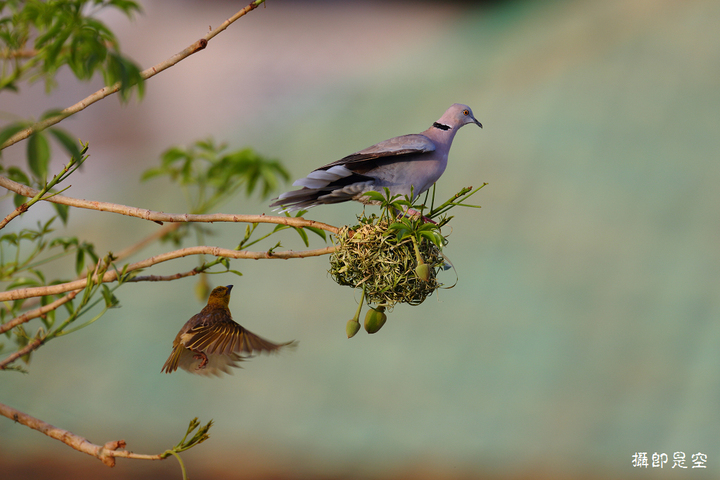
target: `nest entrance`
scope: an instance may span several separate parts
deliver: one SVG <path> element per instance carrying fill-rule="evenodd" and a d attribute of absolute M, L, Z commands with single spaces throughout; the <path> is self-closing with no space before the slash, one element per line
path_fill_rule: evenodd
<path fill-rule="evenodd" d="M 436 277 L 444 262 L 441 252 L 436 245 L 424 238 L 418 245 L 419 251 L 430 272 L 429 278 L 426 282 L 418 278 L 415 269 L 418 264 L 412 239 L 408 237 L 398 242 L 394 233 L 387 233 L 388 221 L 384 219 L 371 218 L 369 222 L 351 227 L 343 227 L 337 235 L 338 248 L 331 256 L 329 273 L 338 284 L 358 288 L 364 288 L 367 302 L 389 307 L 397 303 L 406 303 L 412 305 L 419 305 L 431 294 L 441 286 Z"/>

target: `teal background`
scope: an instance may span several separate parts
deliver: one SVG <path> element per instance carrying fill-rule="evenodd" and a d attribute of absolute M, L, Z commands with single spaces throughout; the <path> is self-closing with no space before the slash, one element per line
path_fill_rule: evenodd
<path fill-rule="evenodd" d="M 67 195 L 177 213 L 185 210 L 181 193 L 161 180 L 140 184 L 138 178 L 170 144 L 187 144 L 210 135 L 237 148 L 247 145 L 283 161 L 295 179 L 317 167 L 389 137 L 425 130 L 454 101 L 469 104 L 485 128 L 466 127 L 458 133 L 437 195 L 445 199 L 464 186 L 490 183 L 473 198 L 483 209 L 455 209 L 447 253 L 456 267 L 460 282 L 417 307 L 397 306 L 380 333 L 345 339 L 345 321 L 353 315 L 359 296 L 329 279 L 327 257 L 287 261 L 233 261 L 244 277 L 210 276 L 213 285 L 235 284 L 230 306 L 238 323 L 275 341 L 300 340 L 296 352 L 254 359 L 232 376 L 213 380 L 160 372 L 178 328 L 203 306 L 192 293 L 197 279 L 128 285 L 117 291 L 122 305 L 89 328 L 46 345 L 33 356 L 29 375 L 2 373 L 0 401 L 98 443 L 123 438 L 134 452 L 159 453 L 179 441 L 191 417 L 215 421 L 210 441 L 182 455 L 193 478 L 712 478 L 720 474 L 720 322 L 720 187 L 720 3 L 712 0 L 500 2 L 496 3 L 268 2 L 212 41 L 208 48 L 149 81 L 145 101 L 122 106 L 108 98 L 63 125 L 90 145 L 91 160 L 71 180 Z M 4 418 L 0 422 L 0 466 L 14 478 L 75 478 L 79 471 L 94 478 L 179 478 L 175 460 L 156 463 L 121 460 L 114 469 Z M 234 2 L 155 2 L 133 23 L 108 15 L 126 51 L 145 67 L 170 57 L 236 11 Z M 159 228 L 151 222 L 91 211 L 73 211 L 66 235 L 83 233 L 102 252 L 119 250 Z M 1 109 L 27 116 L 74 103 L 102 86 L 98 81 L 77 85 L 66 74 L 50 98 L 35 84 L 19 96 L 0 96 Z M 632 468 L 634 452 L 677 453 L 708 455 L 707 469 Z M 306 217 L 336 225 L 353 223 L 360 205 L 315 207 Z M 244 234 L 244 225 L 214 224 L 207 244 L 233 248 Z M 218 210 L 225 213 L 269 213 L 268 201 L 238 197 Z M 147 273 L 170 274 L 196 266 L 192 258 L 154 267 Z M 40 205 L 7 228 L 18 229 L 50 211 Z M 3 162 L 21 162 L 24 145 L 3 151 Z M 290 249 L 304 248 L 297 237 L 286 231 L 281 242 Z M 156 245 L 131 259 L 136 261 L 172 248 Z"/>

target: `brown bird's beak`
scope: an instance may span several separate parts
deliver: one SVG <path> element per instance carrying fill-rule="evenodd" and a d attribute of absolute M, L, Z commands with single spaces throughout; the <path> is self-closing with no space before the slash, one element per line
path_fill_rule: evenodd
<path fill-rule="evenodd" d="M 227 285 L 226 288 L 228 289 L 228 293 L 232 290 L 233 286 L 234 285 Z"/>

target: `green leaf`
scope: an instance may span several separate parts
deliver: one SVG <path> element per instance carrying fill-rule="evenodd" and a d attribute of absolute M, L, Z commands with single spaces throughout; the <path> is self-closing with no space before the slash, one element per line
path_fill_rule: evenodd
<path fill-rule="evenodd" d="M 92 260 L 95 265 L 99 260 L 99 258 L 94 249 L 94 245 L 91 243 L 87 242 L 83 242 L 80 246 L 85 252 Z"/>
<path fill-rule="evenodd" d="M 142 10 L 140 6 L 136 2 L 128 0 L 110 0 L 109 4 L 122 11 L 128 18 L 132 18 L 134 12 L 140 13 Z"/>
<path fill-rule="evenodd" d="M 28 176 L 23 171 L 16 167 L 10 167 L 7 172 L 9 178 L 14 181 L 21 184 L 26 185 L 30 185 L 30 180 Z"/>
<path fill-rule="evenodd" d="M 306 247 L 309 247 L 309 240 L 307 234 L 304 230 L 303 228 L 293 227 L 296 232 L 298 233 Z"/>
<path fill-rule="evenodd" d="M 140 69 L 135 63 L 116 52 L 113 52 L 108 55 L 106 69 L 103 73 L 107 85 L 111 85 L 120 82 L 120 87 L 119 94 L 122 102 L 127 102 L 130 98 L 133 88 L 137 89 L 138 97 L 142 98 L 144 94 L 144 82 Z"/>
<path fill-rule="evenodd" d="M 83 272 L 85 257 L 84 251 L 82 249 L 78 249 L 76 255 L 75 269 L 78 276 Z"/>
<path fill-rule="evenodd" d="M 16 193 L 13 197 L 13 203 L 16 208 L 21 206 L 21 205 L 27 201 L 27 197 L 17 194 Z"/>
<path fill-rule="evenodd" d="M 18 241 L 18 235 L 15 233 L 10 233 L 8 234 L 2 235 L 0 238 L 0 242 L 5 242 L 10 244 L 11 245 L 17 245 Z"/>
<path fill-rule="evenodd" d="M 110 289 L 107 285 L 103 284 L 101 292 L 105 301 L 106 308 L 113 308 L 119 305 L 119 300 L 114 295 Z"/>
<path fill-rule="evenodd" d="M 27 124 L 23 122 L 15 122 L 17 123 L 12 123 L 8 125 L 0 131 L 0 146 L 6 142 L 10 138 L 17 133 L 27 127 Z"/>
<path fill-rule="evenodd" d="M 383 202 L 386 198 L 381 193 L 374 191 L 369 191 L 364 194 L 364 196 L 367 196 L 370 200 Z"/>
<path fill-rule="evenodd" d="M 11 284 L 6 287 L 6 291 L 20 287 L 30 287 L 41 286 L 36 280 L 29 278 L 22 277 L 14 280 Z"/>
<path fill-rule="evenodd" d="M 63 225 L 67 225 L 67 221 L 69 212 L 69 206 L 64 204 L 52 203 L 53 206 L 61 220 L 63 224 Z"/>
<path fill-rule="evenodd" d="M 66 251 L 71 247 L 76 247 L 80 243 L 76 237 L 57 237 L 50 242 L 50 248 L 60 245 Z"/>
<path fill-rule="evenodd" d="M 26 174 L 23 171 L 16 167 L 10 167 L 7 171 L 7 175 L 9 179 L 21 184 L 26 185 L 30 185 L 30 180 Z M 16 208 L 18 207 L 27 201 L 27 197 L 17 194 L 13 195 L 13 202 Z"/>
<path fill-rule="evenodd" d="M 429 231 L 423 231 L 419 232 L 419 235 L 427 239 L 434 244 L 439 248 L 442 249 L 443 245 L 442 244 L 442 237 L 435 232 Z"/>
<path fill-rule="evenodd" d="M 46 111 L 40 116 L 39 120 L 41 121 L 54 117 L 61 115 L 62 115 L 62 109 L 60 109 L 54 108 L 56 109 L 51 109 Z M 53 127 L 51 128 L 55 128 L 57 127 Z"/>
<path fill-rule="evenodd" d="M 67 153 L 77 161 L 81 160 L 82 155 L 78 146 L 78 142 L 74 140 L 68 133 L 61 129 L 57 128 L 48 128 L 47 131 L 54 136 L 63 147 Z"/>
<path fill-rule="evenodd" d="M 325 241 L 327 241 L 326 231 L 316 227 L 303 227 L 306 229 L 314 233 L 319 236 Z"/>
<path fill-rule="evenodd" d="M 158 167 L 154 167 L 156 168 L 151 168 L 145 171 L 141 176 L 141 181 L 145 181 L 150 179 L 164 174 L 167 172 L 166 169 Z"/>
<path fill-rule="evenodd" d="M 51 328 L 54 323 L 56 310 L 51 310 L 41 317 L 41 319 L 48 330 Z M 52 298 L 51 296 L 42 296 L 40 299 L 40 305 L 45 306 L 49 304 Z"/>
<path fill-rule="evenodd" d="M 47 177 L 48 169 L 50 158 L 50 148 L 48 142 L 43 133 L 37 132 L 29 137 L 28 142 L 27 154 L 29 167 L 38 179 L 43 180 Z"/>
<path fill-rule="evenodd" d="M 36 276 L 39 280 L 41 285 L 45 284 L 45 277 L 41 271 L 36 269 L 29 269 L 28 272 L 31 273 Z"/>
<path fill-rule="evenodd" d="M 184 160 L 189 158 L 189 155 L 182 149 L 178 147 L 172 147 L 164 152 L 161 156 L 161 162 L 162 166 L 167 166 L 179 160 Z"/>

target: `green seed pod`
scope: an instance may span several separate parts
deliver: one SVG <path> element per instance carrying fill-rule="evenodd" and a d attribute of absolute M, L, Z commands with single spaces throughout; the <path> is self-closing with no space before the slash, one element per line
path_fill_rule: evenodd
<path fill-rule="evenodd" d="M 348 338 L 351 338 L 360 330 L 361 326 L 359 322 L 355 319 L 351 319 L 347 322 L 346 327 L 346 331 Z"/>
<path fill-rule="evenodd" d="M 380 330 L 387 320 L 387 316 L 384 312 L 386 307 L 380 306 L 375 309 L 371 309 L 367 312 L 364 323 L 364 327 L 368 334 L 373 334 Z"/>
<path fill-rule="evenodd" d="M 427 282 L 429 280 L 430 276 L 430 267 L 425 263 L 419 263 L 415 269 L 415 272 L 418 278 L 423 281 Z"/>

